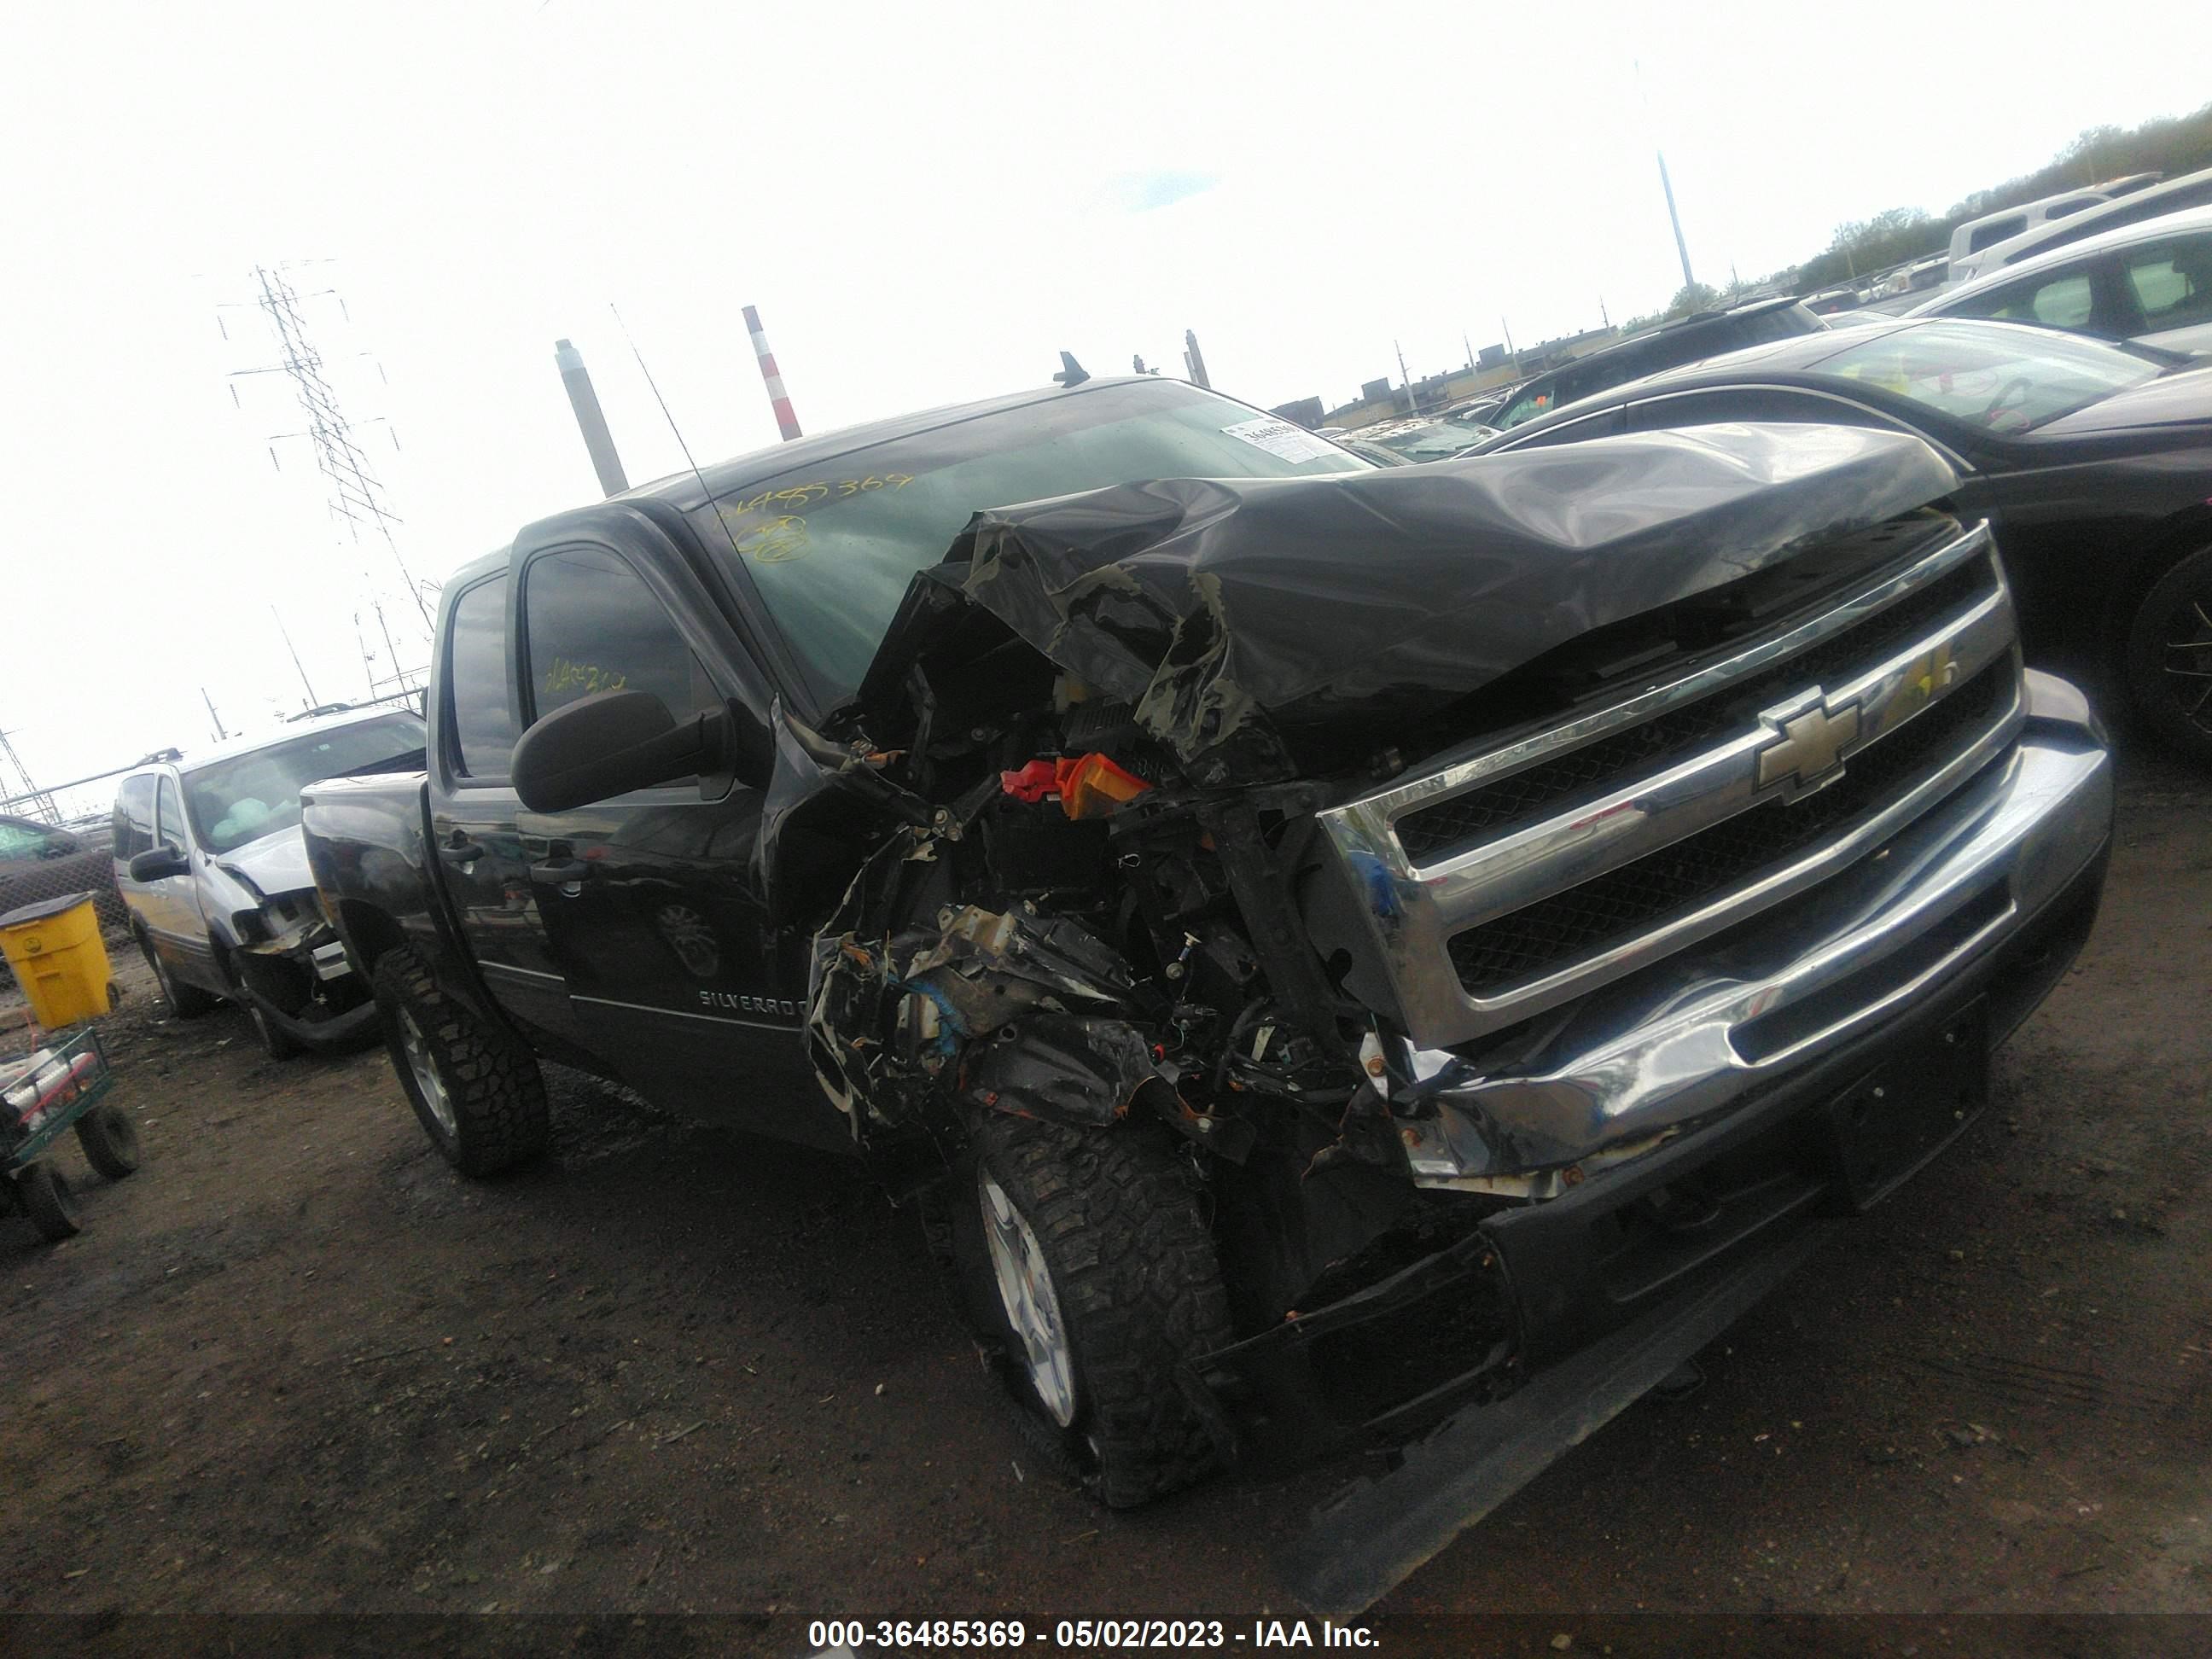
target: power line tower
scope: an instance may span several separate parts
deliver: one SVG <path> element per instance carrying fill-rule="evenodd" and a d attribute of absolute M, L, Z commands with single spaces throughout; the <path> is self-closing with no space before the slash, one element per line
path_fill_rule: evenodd
<path fill-rule="evenodd" d="M 424 658 L 434 625 L 425 594 L 437 590 L 413 577 L 393 532 L 404 522 L 386 504 L 384 485 L 359 441 L 326 374 L 325 361 L 306 318 L 302 297 L 279 267 L 256 267 L 252 276 L 258 293 L 250 303 L 264 315 L 277 349 L 276 362 L 234 372 L 230 377 L 234 403 L 238 403 L 237 380 L 258 374 L 282 374 L 287 378 L 307 422 L 302 430 L 270 435 L 271 465 L 281 470 L 276 442 L 306 437 L 313 446 L 318 468 L 325 481 L 327 510 L 334 524 L 343 526 L 351 544 L 380 543 L 422 623 Z M 380 679 L 368 668 L 370 691 L 417 689 L 427 670 L 405 668 L 395 652 L 387 659 L 391 674 Z M 343 300 L 334 289 L 324 289 L 306 297 L 332 300 L 348 322 Z M 382 604 L 374 599 L 375 585 L 365 566 L 362 574 L 381 623 Z M 227 339 L 230 335 L 218 308 L 218 322 Z M 386 628 L 387 649 L 394 648 Z"/>
<path fill-rule="evenodd" d="M 10 741 L 12 733 L 0 730 L 0 759 L 4 759 L 9 775 L 0 780 L 8 785 L 8 794 L 18 802 L 27 805 L 34 814 L 51 825 L 59 825 L 60 814 L 52 795 L 39 789 L 31 778 Z"/>

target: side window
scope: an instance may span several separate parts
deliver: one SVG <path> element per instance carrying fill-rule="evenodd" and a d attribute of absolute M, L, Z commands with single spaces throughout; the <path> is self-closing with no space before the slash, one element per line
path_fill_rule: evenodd
<path fill-rule="evenodd" d="M 125 860 L 150 849 L 154 843 L 155 777 L 150 774 L 127 778 L 118 788 L 113 818 L 113 849 L 116 857 Z"/>
<path fill-rule="evenodd" d="M 0 860 L 13 860 L 33 858 L 39 854 L 46 840 L 45 834 L 29 826 L 6 820 L 0 820 Z"/>
<path fill-rule="evenodd" d="M 2066 275 L 2029 280 L 2004 286 L 1959 309 L 1962 314 L 2005 320 L 2039 323 L 2058 328 L 2078 329 L 2088 324 L 2094 307 L 2094 291 L 2090 275 L 2085 270 Z"/>
<path fill-rule="evenodd" d="M 1598 410 L 1528 435 L 1519 442 L 1500 447 L 1516 451 L 1568 445 L 1598 437 L 1618 435 L 1626 428 L 1626 414 L 1625 408 L 1618 406 Z"/>
<path fill-rule="evenodd" d="M 518 732 L 507 689 L 505 604 L 507 581 L 503 574 L 473 586 L 458 599 L 450 617 L 446 680 L 457 769 L 465 777 L 504 778 Z"/>
<path fill-rule="evenodd" d="M 2131 296 L 2141 313 L 2145 331 L 2155 332 L 2212 322 L 2212 234 L 2136 249 L 2124 256 L 2123 266 Z"/>
<path fill-rule="evenodd" d="M 526 568 L 525 597 L 526 630 L 534 716 L 541 717 L 596 691 L 641 689 L 658 696 L 678 721 L 719 704 L 714 687 L 659 600 L 626 562 L 600 548 L 571 548 L 538 556 Z"/>
<path fill-rule="evenodd" d="M 181 851 L 190 848 L 191 840 L 185 819 L 181 794 L 174 779 L 164 774 L 159 780 L 159 805 L 155 838 L 157 842 L 173 847 Z"/>
<path fill-rule="evenodd" d="M 1503 429 L 1519 425 L 1549 412 L 1555 406 L 1553 382 L 1547 379 L 1531 384 L 1507 404 L 1494 423 Z"/>
<path fill-rule="evenodd" d="M 2024 216 L 2012 216 L 1984 226 L 1970 233 L 1967 252 L 1975 252 L 2023 232 L 2027 228 Z"/>

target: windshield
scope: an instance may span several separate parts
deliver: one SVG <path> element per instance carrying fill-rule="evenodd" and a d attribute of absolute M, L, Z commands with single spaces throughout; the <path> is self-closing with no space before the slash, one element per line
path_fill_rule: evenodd
<path fill-rule="evenodd" d="M 1179 382 L 1153 381 L 1099 387 L 914 434 L 744 486 L 693 515 L 702 535 L 725 561 L 738 556 L 823 699 L 834 702 L 857 687 L 915 572 L 937 563 L 975 511 L 1158 477 L 1280 477 L 1364 470 L 1370 465 L 1298 427 Z"/>
<path fill-rule="evenodd" d="M 411 714 L 396 714 L 353 725 L 313 732 L 206 766 L 185 775 L 189 814 L 203 848 L 215 854 L 225 853 L 253 840 L 300 823 L 300 790 L 318 781 L 418 760 L 425 747 L 424 723 Z"/>
<path fill-rule="evenodd" d="M 1821 371 L 1897 394 L 1972 427 L 1999 433 L 2024 433 L 2158 375 L 2160 364 L 2121 348 L 2080 337 L 2031 329 L 1932 321 L 1890 331 L 1840 350 L 1819 364 Z"/>

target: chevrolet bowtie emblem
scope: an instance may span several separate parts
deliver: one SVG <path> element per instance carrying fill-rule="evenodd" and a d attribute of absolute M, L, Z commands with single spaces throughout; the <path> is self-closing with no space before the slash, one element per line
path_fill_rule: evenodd
<path fill-rule="evenodd" d="M 1775 738 L 1757 751 L 1756 785 L 1761 789 L 1787 781 L 1794 795 L 1826 783 L 1841 773 L 1843 751 L 1856 739 L 1860 726 L 1860 709 L 1855 702 L 1832 709 L 1816 692 L 1808 707 L 1791 714 L 1778 709 L 1764 714 L 1761 719 L 1778 732 Z"/>

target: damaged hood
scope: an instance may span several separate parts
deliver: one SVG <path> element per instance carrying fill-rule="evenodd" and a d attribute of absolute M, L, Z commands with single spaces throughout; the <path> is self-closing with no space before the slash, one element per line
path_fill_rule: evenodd
<path fill-rule="evenodd" d="M 240 846 L 214 860 L 222 870 L 245 881 L 264 897 L 272 897 L 313 887 L 314 882 L 301 830 L 296 824 Z"/>
<path fill-rule="evenodd" d="M 1364 472 L 1277 479 L 1185 479 L 1139 483 L 978 514 L 927 580 L 954 586 L 1089 687 L 1136 706 L 1138 721 L 1201 775 L 1224 775 L 1226 754 L 1279 755 L 1281 731 L 1431 712 L 1578 635 L 1744 577 L 1821 540 L 1922 507 L 1954 489 L 1957 477 L 1925 442 L 1898 432 L 1796 424 L 1723 424 Z M 910 648 L 893 629 L 877 667 Z"/>

